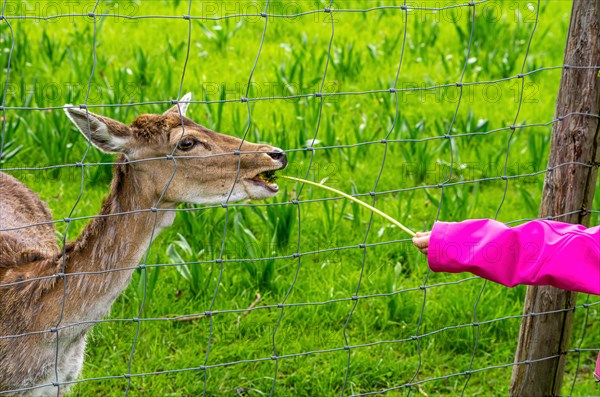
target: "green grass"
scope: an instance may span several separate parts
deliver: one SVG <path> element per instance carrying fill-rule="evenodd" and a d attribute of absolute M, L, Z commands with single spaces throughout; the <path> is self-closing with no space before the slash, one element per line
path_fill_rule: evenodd
<path fill-rule="evenodd" d="M 208 396 L 269 395 L 274 376 L 273 336 L 279 356 L 344 347 L 344 331 L 361 273 L 360 296 L 382 295 L 360 299 L 345 331 L 351 345 L 390 342 L 352 349 L 345 394 L 367 392 L 466 371 L 473 352 L 474 329 L 470 326 L 452 328 L 420 339 L 420 355 L 416 341 L 394 342 L 414 335 L 420 320 L 419 334 L 470 323 L 484 281 L 475 279 L 428 289 L 426 295 L 419 289 L 427 275 L 426 259 L 413 248 L 401 230 L 374 216 L 365 251 L 354 247 L 363 242 L 371 214 L 354 203 L 340 200 L 302 203 L 299 209 L 291 205 L 231 207 L 223 258 L 288 257 L 297 250 L 310 253 L 300 258 L 226 262 L 213 310 L 246 309 L 260 292 L 258 307 L 277 305 L 289 294 L 286 304 L 333 301 L 322 305 L 287 306 L 275 335 L 280 308 L 259 308 L 240 318 L 240 313 L 215 314 L 208 365 L 256 359 L 268 360 L 209 369 L 207 387 Z M 449 127 L 457 104 L 458 87 L 398 92 L 399 114 L 395 124 L 395 95 L 387 93 L 325 97 L 321 115 L 320 99 L 312 97 L 251 102 L 252 124 L 247 125 L 247 106 L 240 102 L 191 105 L 189 113 L 196 122 L 239 137 L 248 129 L 248 139 L 291 149 L 305 148 L 312 140 L 320 117 L 316 148 L 382 140 L 410 140 L 379 144 L 315 150 L 313 162 L 309 151 L 290 151 L 288 175 L 320 181 L 348 193 L 372 192 L 385 152 L 386 158 L 377 191 L 396 191 L 378 196 L 375 206 L 414 230 L 430 230 L 441 202 L 440 221 L 494 216 L 500 205 L 505 182 L 496 180 L 446 187 L 442 199 L 440 189 L 397 190 L 441 183 L 452 173 L 452 182 L 502 176 L 509 130 L 452 139 L 417 140 L 444 135 L 483 132 L 511 126 L 517 112 L 520 82 L 511 80 L 487 85 L 465 86 L 455 124 Z M 477 15 L 470 58 L 465 59 L 472 19 L 465 8 L 436 12 L 409 12 L 406 48 L 397 88 L 425 87 L 457 83 L 466 60 L 465 82 L 494 80 L 519 74 L 534 20 L 526 1 L 497 2 Z M 131 284 L 115 304 L 109 318 L 137 317 L 146 281 L 147 296 L 142 317 L 152 318 L 203 313 L 210 307 L 220 271 L 219 264 L 205 262 L 219 257 L 226 212 L 220 208 L 178 213 L 174 226 L 162 233 L 151 247 L 148 264 L 193 263 L 183 267 L 150 268 L 146 278 L 136 273 Z M 184 18 L 127 20 L 106 17 L 97 24 L 97 62 L 89 97 L 89 104 L 110 104 L 174 99 L 177 95 L 187 49 L 188 23 Z M 16 34 L 6 106 L 48 107 L 84 103 L 92 66 L 93 24 L 89 18 L 66 18 L 44 22 L 10 19 L 10 15 L 25 12 L 21 3 L 8 2 L 7 14 Z M 323 92 L 350 92 L 391 88 L 401 54 L 404 20 L 400 11 L 387 9 L 363 14 L 336 14 L 332 55 Z M 252 97 L 310 94 L 319 90 L 327 58 L 332 23 L 325 12 L 294 18 L 271 18 L 250 91 Z M 239 99 L 243 96 L 264 28 L 263 19 L 254 17 L 241 20 L 193 22 L 189 58 L 182 90 L 204 100 Z M 60 110 L 34 111 L 8 110 L 3 167 L 56 165 L 81 161 L 87 145 Z M 204 365 L 210 323 L 205 317 L 189 321 L 142 321 L 131 372 L 140 373 L 192 368 Z M 280 360 L 275 394 L 286 396 L 339 396 L 346 376 L 348 354 L 345 350 L 312 354 Z M 126 374 L 136 324 L 129 322 L 106 322 L 95 327 L 89 340 L 83 379 Z M 525 72 L 562 64 L 571 2 L 543 0 L 539 24 L 525 64 Z M 38 172 L 13 172 L 49 203 L 56 220 L 68 215 L 79 194 L 79 169 L 65 168 Z M 520 320 L 511 319 L 482 324 L 472 369 L 512 363 Z M 516 124 L 544 123 L 552 119 L 561 70 L 548 70 L 526 76 L 525 99 Z M 510 143 L 508 174 L 516 175 L 544 169 L 547 160 L 550 126 L 518 129 Z M 197 370 L 132 378 L 130 395 L 192 396 L 203 393 L 204 372 Z M 498 219 L 504 221 L 536 217 L 544 176 L 511 179 Z M 521 314 L 525 287 L 510 289 L 487 283 L 476 309 L 479 322 Z M 86 167 L 83 196 L 71 217 L 95 214 L 110 183 L 110 166 Z M 142 2 L 101 2 L 101 11 L 140 15 L 185 15 L 186 1 L 146 1 Z M 507 395 L 511 368 L 480 371 L 471 376 L 464 395 L 473 396 Z M 265 2 L 193 2 L 192 15 L 262 12 Z M 121 395 L 127 386 L 124 378 L 83 382 L 72 389 L 71 396 Z M 460 376 L 425 383 L 410 392 L 439 396 L 459 395 L 467 379 Z M 574 395 L 591 395 L 598 391 L 591 377 L 595 353 L 582 353 Z M 126 122 L 143 112 L 161 112 L 166 107 L 154 104 L 135 107 L 105 107 L 95 111 Z M 591 308 L 582 347 L 598 348 L 600 325 L 597 306 Z M 272 2 L 274 14 L 324 8 L 324 2 L 304 0 L 291 9 Z M 363 8 L 402 1 L 337 1 L 334 8 Z M 577 363 L 577 354 L 568 357 L 563 395 L 569 394 Z M 427 285 L 460 281 L 468 275 L 428 274 Z M 572 346 L 578 346 L 584 325 L 585 311 L 576 311 Z M 281 203 L 297 197 L 294 185 L 281 182 L 284 191 L 270 203 Z M 93 2 L 58 6 L 61 12 L 90 12 Z M 91 149 L 85 162 L 110 162 L 112 157 Z M 331 196 L 305 185 L 301 200 Z M 5 48 L 11 42 L 10 31 L 1 23 L 0 40 Z M 67 238 L 74 239 L 86 222 L 73 222 Z M 39 13 L 56 13 L 49 3 L 39 2 Z M 8 51 L 0 53 L 0 64 L 7 65 Z M 594 209 L 600 209 L 600 194 L 595 195 Z M 424 5 L 439 6 L 441 2 L 425 1 Z"/>

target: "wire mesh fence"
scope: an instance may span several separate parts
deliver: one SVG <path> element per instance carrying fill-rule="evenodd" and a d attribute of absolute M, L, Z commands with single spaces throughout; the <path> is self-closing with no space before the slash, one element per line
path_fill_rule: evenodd
<path fill-rule="evenodd" d="M 0 228 L 0 232 L 24 233 L 43 225 L 59 228 L 61 243 L 60 268 L 27 272 L 27 277 L 6 282 L 8 273 L 0 265 L 4 291 L 25 290 L 49 281 L 60 288 L 57 316 L 47 326 L 0 334 L 0 346 L 27 346 L 28 338 L 41 337 L 53 347 L 53 365 L 42 383 L 28 379 L 18 386 L 3 385 L 0 394 L 58 395 L 74 384 L 73 393 L 167 394 L 162 383 L 146 383 L 151 378 L 172 379 L 172 393 L 214 395 L 376 395 L 395 391 L 431 395 L 484 395 L 509 387 L 506 372 L 517 366 L 558 356 L 513 363 L 518 321 L 527 316 L 543 316 L 554 312 L 522 314 L 523 289 L 509 290 L 470 276 L 438 276 L 429 271 L 406 237 L 337 197 L 322 196 L 301 184 L 269 202 L 234 202 L 244 158 L 260 152 L 239 150 L 189 156 L 176 152 L 187 127 L 184 108 L 203 110 L 213 129 L 238 133 L 242 141 L 259 140 L 282 147 L 291 160 L 287 171 L 306 179 L 324 179 L 352 190 L 352 195 L 392 212 L 415 228 L 430 228 L 434 221 L 461 220 L 474 214 L 516 224 L 533 219 L 542 187 L 539 178 L 559 168 L 599 167 L 582 161 L 545 165 L 549 128 L 574 118 L 600 118 L 597 114 L 577 113 L 552 115 L 547 105 L 541 119 L 531 116 L 541 107 L 529 97 L 538 91 L 557 93 L 551 73 L 579 69 L 600 70 L 600 65 L 550 64 L 540 54 L 530 60 L 534 47 L 555 39 L 562 52 L 564 37 L 548 35 L 558 23 L 548 22 L 540 32 L 540 17 L 551 19 L 548 2 L 410 2 L 404 1 L 228 2 L 176 1 L 169 5 L 182 14 L 153 14 L 154 8 L 140 3 L 21 3 L 4 0 L 0 19 L 6 64 L 2 105 L 2 171 L 41 186 L 68 176 L 71 205 L 58 198 L 62 213 L 51 220 Z M 33 99 L 40 93 L 23 93 L 27 67 L 18 52 L 29 47 L 18 29 L 42 30 L 49 24 L 82 24 L 89 52 L 86 67 L 87 83 L 56 95 L 56 101 L 77 103 L 67 107 L 85 111 L 90 129 L 92 111 L 129 119 L 139 109 L 151 111 L 176 106 L 183 130 L 171 152 L 124 160 L 96 154 L 90 140 L 73 159 L 53 151 L 40 161 L 31 147 L 28 161 L 18 157 L 20 137 L 27 131 L 37 145 L 49 144 L 43 130 L 30 134 L 31 115 L 62 114 L 63 105 Z M 183 67 L 176 77 L 168 59 L 159 63 L 172 96 L 156 97 L 150 84 L 135 98 L 105 94 L 90 98 L 99 81 L 106 80 L 111 61 L 99 58 L 99 48 L 110 57 L 111 43 L 101 42 L 105 32 L 140 30 L 151 23 L 183 24 L 180 46 L 172 45 L 169 33 L 140 43 L 141 47 L 159 47 L 163 37 Z M 88 221 L 116 218 L 126 228 L 141 215 L 150 217 L 148 242 L 140 262 L 122 260 L 98 268 L 74 269 L 68 262 L 68 243 Z M 106 190 L 110 166 L 134 167 L 139 164 L 152 164 L 170 173 L 151 206 L 98 214 L 79 210 L 92 181 Z M 219 204 L 165 208 L 169 189 L 184 160 L 210 161 L 216 158 L 228 158 L 236 164 L 233 184 Z M 288 25 L 300 26 L 313 20 L 323 38 L 314 46 L 306 36 L 299 41 L 319 66 L 308 92 L 301 82 L 301 66 L 276 70 L 281 95 L 256 81 L 269 41 L 285 40 Z M 573 307 L 579 332 L 569 352 L 567 395 L 591 395 L 590 360 L 597 354 L 598 298 L 586 295 Z M 94 277 L 132 277 L 135 284 L 116 302 L 121 308 L 106 318 L 65 319 L 71 294 Z M 232 91 L 202 83 L 202 99 L 177 100 L 197 86 L 202 72 L 196 58 L 229 57 L 228 67 L 244 70 L 248 77 Z M 103 349 L 112 344 L 111 338 L 129 338 L 114 351 L 102 352 L 91 341 L 86 370 L 78 379 L 65 375 L 66 345 L 96 325 Z M 426 62 L 423 47 L 434 46 L 442 24 L 455 25 L 459 46 L 454 60 L 441 49 L 441 83 L 416 77 L 430 72 L 409 65 Z M 372 56 L 361 64 L 351 45 L 335 46 L 340 33 L 362 36 L 346 24 L 362 20 L 369 24 L 394 24 L 379 46 L 363 46 Z M 198 303 L 175 315 L 168 306 L 156 309 L 155 288 L 182 282 L 176 275 L 198 284 L 199 292 L 187 296 Z M 308 132 L 282 127 L 270 135 L 258 131 L 256 118 L 265 118 L 267 106 L 297 108 L 294 116 Z M 172 213 L 183 219 L 177 244 L 160 241 L 166 254 L 155 254 L 162 219 Z M 241 22 L 252 25 L 252 59 L 231 59 Z M 513 48 L 504 49 L 501 41 L 484 44 L 508 16 L 516 15 Z M 430 106 L 443 109 L 445 121 L 428 128 L 423 123 L 409 126 L 410 115 Z M 352 112 L 367 103 L 385 113 L 373 134 L 366 131 L 372 125 Z M 496 112 L 495 126 L 475 119 L 470 110 L 483 97 Z M 489 54 L 488 62 L 514 66 L 478 80 L 478 60 Z M 510 83 L 512 109 L 490 99 L 490 90 Z M 70 54 L 36 32 L 59 65 L 68 63 Z M 387 65 L 385 78 L 372 74 L 364 84 L 355 83 L 366 69 L 379 62 Z M 358 105 L 338 111 L 338 122 L 327 115 L 336 104 L 357 97 Z M 141 52 L 135 54 L 138 70 L 123 69 L 124 75 L 140 73 L 152 63 Z M 251 282 L 236 290 L 234 273 L 246 271 Z M 599 222 L 598 199 L 593 209 L 579 209 Z M 187 243 L 192 233 L 210 231 L 210 236 Z M 155 327 L 160 335 L 144 341 L 143 334 Z M 179 300 L 180 288 L 161 296 Z M 256 226 L 250 216 L 263 220 L 271 229 Z M 410 208 L 415 196 L 427 209 Z M 46 117 L 46 126 L 59 130 L 60 125 Z M 293 60 L 286 41 L 277 44 Z M 253 330 L 243 328 L 257 314 Z M 266 229 L 273 233 L 266 238 L 255 237 Z M 331 235 L 351 231 L 350 239 Z M 526 166 L 513 159 L 531 157 Z M 195 349 L 178 351 L 182 342 Z M 478 202 L 479 188 L 489 190 Z M 507 204 L 511 216 L 500 216 Z M 348 90 L 336 85 L 343 77 Z M 359 134 L 340 130 L 349 126 Z M 337 228 L 346 221 L 350 230 Z M 528 139 L 525 149 L 518 139 Z M 464 158 L 479 159 L 470 165 Z"/>

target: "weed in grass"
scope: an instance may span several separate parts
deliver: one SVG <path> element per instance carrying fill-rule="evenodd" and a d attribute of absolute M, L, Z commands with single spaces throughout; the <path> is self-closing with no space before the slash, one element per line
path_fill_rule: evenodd
<path fill-rule="evenodd" d="M 347 219 L 351 220 L 354 226 L 354 227 L 359 228 L 361 225 L 362 220 L 361 215 L 360 206 L 359 204 L 355 202 L 351 202 L 351 213 L 346 214 L 346 219 Z M 358 190 L 355 183 L 351 183 L 351 194 L 354 195 L 358 194 Z"/>
<path fill-rule="evenodd" d="M 525 206 L 526 211 L 523 214 L 523 218 L 534 217 L 537 215 L 539 208 L 539 201 L 534 199 L 531 193 L 521 185 L 519 185 L 519 191 Z"/>
<path fill-rule="evenodd" d="M 426 195 L 436 209 L 441 206 L 439 219 L 445 221 L 460 221 L 472 217 L 477 209 L 479 197 L 479 185 L 464 185 L 460 184 L 446 187 L 442 195 L 441 190 L 436 190 L 434 194 L 430 189 L 425 189 Z"/>
<path fill-rule="evenodd" d="M 140 270 L 136 270 L 136 276 L 138 279 L 136 284 L 137 284 L 136 294 L 139 301 L 145 299 L 146 304 L 150 304 L 152 302 L 157 284 L 160 275 L 161 269 L 160 267 L 146 267 Z"/>
<path fill-rule="evenodd" d="M 238 258 L 258 259 L 272 256 L 274 253 L 272 244 L 276 241 L 276 234 L 273 240 L 267 241 L 259 240 L 247 226 L 248 222 L 244 211 L 237 211 L 234 216 L 233 223 L 234 237 L 237 242 L 236 247 Z M 257 261 L 243 261 L 243 267 L 247 272 L 254 287 L 260 291 L 271 291 L 275 285 L 273 283 L 275 275 L 275 259 Z"/>
<path fill-rule="evenodd" d="M 287 205 L 276 205 L 287 199 L 288 195 L 287 187 L 282 190 L 281 195 L 282 199 L 274 199 L 273 205 L 262 207 L 251 207 L 251 211 L 261 220 L 271 236 L 271 243 L 278 249 L 283 249 L 288 248 L 292 239 L 297 233 L 296 223 L 297 219 L 297 211 L 295 207 Z"/>
<path fill-rule="evenodd" d="M 31 49 L 35 47 L 31 44 L 28 32 L 23 32 L 20 34 L 12 36 L 10 29 L 4 29 L 1 34 L 0 41 L 4 50 L 2 51 L 0 60 L 2 61 L 3 69 L 8 63 L 8 58 L 11 53 L 11 46 L 13 46 L 11 60 L 11 74 L 25 76 L 27 67 L 31 65 L 32 55 Z"/>
<path fill-rule="evenodd" d="M 355 216 L 358 211 L 358 208 L 354 209 L 351 218 L 344 215 L 344 211 L 346 207 L 347 203 L 346 202 L 342 203 L 341 208 L 333 202 L 323 201 L 322 203 L 324 216 L 321 220 L 321 226 L 322 230 L 327 230 L 331 233 L 335 233 L 337 226 L 344 217 L 349 218 L 353 220 L 355 219 L 359 220 L 361 218 L 359 216 Z M 358 204 L 354 203 L 357 207 L 359 207 Z"/>
<path fill-rule="evenodd" d="M 22 145 L 17 145 L 15 141 L 5 141 L 4 144 L 0 158 L 0 165 L 4 165 L 19 153 L 23 147 Z"/>
<path fill-rule="evenodd" d="M 417 62 L 423 62 L 426 64 L 430 63 L 429 55 L 433 47 L 434 49 L 440 35 L 440 23 L 435 20 L 425 23 L 419 18 L 414 18 L 412 21 L 412 25 L 407 35 L 407 45 L 410 50 L 411 57 L 414 57 Z"/>
<path fill-rule="evenodd" d="M 46 30 L 42 31 L 41 43 L 39 45 L 48 62 L 51 67 L 56 67 L 62 63 L 67 55 L 68 49 L 64 46 L 62 42 L 54 39 L 50 38 Z M 46 65 L 43 62 L 42 65 Z"/>
<path fill-rule="evenodd" d="M 178 239 L 172 242 L 168 245 L 166 253 L 169 259 L 170 263 L 176 265 L 175 267 L 180 276 L 186 281 L 191 291 L 194 296 L 199 296 L 207 292 L 208 283 L 210 282 L 210 273 L 205 269 L 212 267 L 203 263 L 189 263 L 192 262 L 199 262 L 209 260 L 213 260 L 215 253 L 211 244 L 207 244 L 205 248 L 197 250 L 193 247 L 183 235 L 178 234 Z M 158 278 L 158 273 L 154 275 Z"/>
<path fill-rule="evenodd" d="M 426 136 L 426 121 L 422 120 L 412 126 L 404 119 L 403 119 L 396 135 L 396 139 L 404 139 L 408 141 L 399 143 L 401 153 L 406 163 L 406 170 L 411 173 L 409 175 L 413 180 L 415 185 L 419 185 L 425 182 L 428 175 L 432 171 L 432 167 L 434 167 L 435 161 L 443 146 L 435 141 L 425 143 L 417 141 Z"/>
<path fill-rule="evenodd" d="M 225 85 L 222 85 L 220 91 L 218 99 L 220 101 L 215 104 L 205 104 L 206 118 L 205 124 L 210 128 L 216 131 L 221 131 L 221 121 L 223 117 L 223 110 L 226 102 L 221 102 L 227 99 L 227 94 Z M 209 102 L 215 98 L 210 98 L 208 93 L 203 89 L 203 101 Z M 238 113 L 237 120 L 238 120 L 235 124 L 239 126 L 240 123 L 239 118 L 239 111 Z"/>
<path fill-rule="evenodd" d="M 336 76 L 341 80 L 351 80 L 361 73 L 363 65 L 362 53 L 356 49 L 354 43 L 351 43 L 334 48 L 332 62 L 331 64 L 336 73 Z"/>
<path fill-rule="evenodd" d="M 531 167 L 532 171 L 537 171 L 543 169 L 547 161 L 550 144 L 550 135 L 547 130 L 543 133 L 534 130 L 526 132 L 527 136 L 527 148 L 522 149 L 521 154 L 523 156 L 526 152 L 531 158 Z"/>
<path fill-rule="evenodd" d="M 498 78 L 504 78 L 516 74 L 520 68 L 525 48 L 531 35 L 532 23 L 536 13 L 527 8 L 525 14 L 518 4 L 512 12 L 499 15 L 494 7 L 486 7 L 483 12 L 477 13 L 475 17 L 474 34 L 471 57 L 476 60 L 477 72 L 484 70 Z M 469 40 L 471 28 L 471 18 L 463 18 L 463 23 L 453 24 L 462 43 L 467 44 Z M 506 32 L 502 45 L 498 45 L 497 31 Z M 535 37 L 542 40 L 549 31 L 542 31 Z M 536 57 L 528 57 L 530 62 Z"/>
<path fill-rule="evenodd" d="M 219 52 L 223 53 L 227 48 L 229 43 L 243 26 L 243 20 L 238 21 L 234 26 L 230 26 L 234 23 L 229 19 L 225 19 L 216 22 L 211 26 L 200 21 L 196 20 L 197 25 L 201 28 L 206 38 L 210 42 L 214 45 Z"/>
<path fill-rule="evenodd" d="M 142 90 L 152 84 L 152 74 L 150 70 L 150 62 L 146 53 L 143 48 L 136 48 L 134 52 L 135 69 L 135 73 L 136 83 Z"/>
<path fill-rule="evenodd" d="M 413 203 L 416 192 L 415 190 L 411 191 L 397 194 L 397 199 L 396 212 L 395 218 L 399 220 L 403 224 L 411 224 L 413 221 Z"/>
<path fill-rule="evenodd" d="M 381 320 L 381 328 L 392 327 L 399 325 L 405 325 L 414 321 L 418 308 L 414 301 L 403 299 L 402 294 L 396 294 L 389 297 L 387 301 L 387 315 Z M 386 283 L 388 293 L 392 293 L 398 291 L 401 285 L 400 283 L 405 279 L 406 273 L 401 262 L 397 262 L 394 266 L 393 271 L 388 273 Z"/>

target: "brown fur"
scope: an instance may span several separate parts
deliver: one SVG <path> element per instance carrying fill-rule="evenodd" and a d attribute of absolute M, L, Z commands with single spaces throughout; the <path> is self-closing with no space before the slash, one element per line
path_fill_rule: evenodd
<path fill-rule="evenodd" d="M 0 391 L 39 386 L 54 381 L 56 340 L 59 336 L 58 373 L 61 382 L 75 379 L 81 368 L 86 334 L 93 322 L 101 319 L 125 287 L 153 237 L 173 222 L 174 213 L 167 211 L 152 212 L 147 210 L 155 206 L 163 210 L 174 209 L 180 202 L 224 202 L 232 188 L 235 175 L 240 175 L 232 199 L 261 198 L 269 196 L 246 179 L 266 170 L 282 168 L 287 162 L 273 159 L 267 153 L 277 149 L 270 146 L 253 144 L 208 130 L 185 118 L 182 127 L 179 113 L 169 112 L 163 115 L 141 115 L 128 127 L 116 121 L 92 114 L 110 130 L 111 135 L 127 142 L 127 157 L 122 154 L 115 165 L 109 195 L 103 202 L 99 216 L 90 221 L 78 238 L 61 249 L 57 246 L 53 224 L 46 224 L 52 220 L 51 213 L 38 196 L 13 177 L 0 173 L 0 230 L 0 262 L 0 384 Z M 178 160 L 175 176 L 172 161 L 133 161 L 145 158 L 170 154 L 184 134 L 209 143 L 210 150 L 200 145 L 188 154 L 203 157 L 210 153 L 228 153 L 240 149 L 259 153 Z M 56 387 L 36 388 L 18 395 L 56 395 Z M 145 211 L 119 216 L 113 214 L 139 210 Z M 52 332 L 52 327 L 66 327 L 57 332 Z M 100 144 L 108 144 L 104 135 Z M 171 185 L 161 195 L 169 180 Z"/>

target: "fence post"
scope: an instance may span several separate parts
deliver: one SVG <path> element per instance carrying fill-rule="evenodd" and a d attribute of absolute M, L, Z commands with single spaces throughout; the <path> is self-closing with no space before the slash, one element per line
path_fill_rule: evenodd
<path fill-rule="evenodd" d="M 565 165 L 546 173 L 539 217 L 553 216 L 574 212 L 557 220 L 588 225 L 590 214 L 584 210 L 591 209 L 600 159 L 600 118 L 578 113 L 589 113 L 597 116 L 600 112 L 600 84 L 599 69 L 589 69 L 567 68 L 563 71 L 554 118 L 560 120 L 553 125 L 548 168 L 570 162 L 593 164 L 593 168 L 579 165 Z M 569 310 L 556 313 L 524 317 L 521 323 L 520 334 L 515 359 L 515 363 L 555 356 L 556 358 L 516 365 L 513 369 L 509 396 L 533 397 L 558 396 L 560 392 L 568 347 L 572 327 L 573 311 Z M 564 60 L 566 66 L 600 66 L 600 1 L 574 0 Z M 550 287 L 528 287 L 523 314 L 562 310 L 574 307 L 576 303 L 576 293 L 565 291 Z"/>

